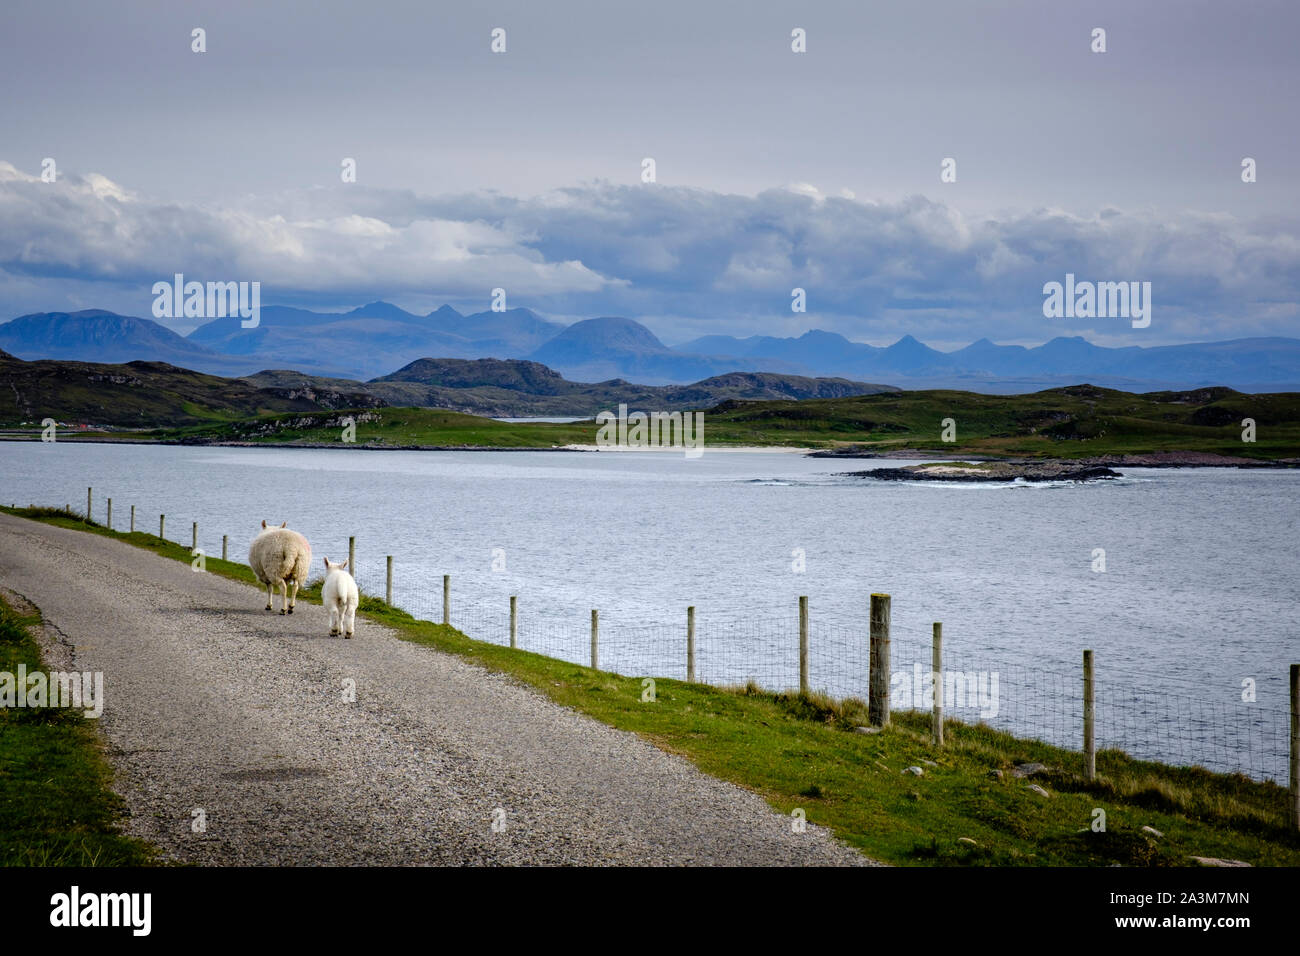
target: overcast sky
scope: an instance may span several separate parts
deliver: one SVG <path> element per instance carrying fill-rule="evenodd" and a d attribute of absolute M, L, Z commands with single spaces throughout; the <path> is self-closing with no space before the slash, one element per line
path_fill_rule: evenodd
<path fill-rule="evenodd" d="M 1293 3 L 997 3 L 529 2 L 73 3 L 6 0 L 0 60 L 0 318 L 38 310 L 102 307 L 149 316 L 152 283 L 183 271 L 189 279 L 261 281 L 263 302 L 342 308 L 381 298 L 424 312 L 445 301 L 467 310 L 486 309 L 492 287 L 506 287 L 509 302 L 561 320 L 613 313 L 642 320 L 669 343 L 710 332 L 793 335 L 817 326 L 880 345 L 907 333 L 945 348 L 983 337 L 1027 344 L 1070 333 L 1115 346 L 1300 333 L 1300 132 L 1296 52 L 1300 7 Z M 1152 281 L 1153 322 L 1143 330 L 1116 319 L 1044 319 L 1042 285 L 1069 272 L 1083 279 Z M 792 287 L 807 289 L 808 313 L 790 312 Z M 1241 182 L 1242 158 L 1257 160 L 1258 182 Z M 339 181 L 343 158 L 356 159 L 357 183 Z M 206 29 L 207 53 L 191 52 L 192 28 Z M 791 29 L 806 30 L 807 53 L 791 52 Z M 641 183 L 642 158 L 655 159 L 657 183 Z M 957 182 L 940 182 L 940 162 L 955 158 Z M 506 29 L 506 53 L 489 51 L 494 27 Z M 55 158 L 58 181 L 40 181 L 43 158 Z M 1107 53 L 1091 52 L 1093 28 L 1105 28 Z"/>

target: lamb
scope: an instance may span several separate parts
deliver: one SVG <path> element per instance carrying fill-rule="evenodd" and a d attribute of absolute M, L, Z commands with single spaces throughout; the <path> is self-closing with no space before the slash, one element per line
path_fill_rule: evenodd
<path fill-rule="evenodd" d="M 325 557 L 326 576 L 322 589 L 322 603 L 329 610 L 330 624 L 330 636 L 337 636 L 341 631 L 346 639 L 353 638 L 355 615 L 359 600 L 358 588 L 352 575 L 346 570 L 348 562 L 334 563 Z"/>
<path fill-rule="evenodd" d="M 280 614 L 293 614 L 298 587 L 305 586 L 311 561 L 311 549 L 309 543 L 301 534 L 287 529 L 287 521 L 277 528 L 269 528 L 263 519 L 262 530 L 253 541 L 249 553 L 249 564 L 258 580 L 267 586 L 267 611 L 273 610 L 274 588 L 278 587 L 282 595 Z"/>

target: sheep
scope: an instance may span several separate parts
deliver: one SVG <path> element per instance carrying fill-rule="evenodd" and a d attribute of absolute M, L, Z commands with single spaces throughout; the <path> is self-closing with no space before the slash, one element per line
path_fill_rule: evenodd
<path fill-rule="evenodd" d="M 325 557 L 326 576 L 322 589 L 322 603 L 329 610 L 330 636 L 337 636 L 341 631 L 346 639 L 351 639 L 354 632 L 355 613 L 359 602 L 359 593 L 354 578 L 346 569 L 348 562 L 334 563 Z"/>
<path fill-rule="evenodd" d="M 300 533 L 286 529 L 287 521 L 277 528 L 271 527 L 263 519 L 262 530 L 250 545 L 249 564 L 258 580 L 267 586 L 267 611 L 273 610 L 274 588 L 279 587 L 282 600 L 280 614 L 293 614 L 298 587 L 305 585 L 311 562 L 311 549 L 307 540 Z"/>

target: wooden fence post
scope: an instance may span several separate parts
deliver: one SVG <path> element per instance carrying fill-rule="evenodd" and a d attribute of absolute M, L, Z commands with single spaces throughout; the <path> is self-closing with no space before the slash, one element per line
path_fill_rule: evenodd
<path fill-rule="evenodd" d="M 107 500 L 107 513 L 106 522 L 108 530 L 112 531 L 112 499 L 110 496 Z"/>
<path fill-rule="evenodd" d="M 130 522 L 129 529 L 130 533 L 134 534 L 135 516 L 135 507 L 133 504 L 130 508 Z"/>
<path fill-rule="evenodd" d="M 597 609 L 591 609 L 591 668 L 598 671 L 598 613 Z"/>
<path fill-rule="evenodd" d="M 88 522 L 92 520 L 92 487 L 87 487 L 87 498 L 86 519 Z"/>
<path fill-rule="evenodd" d="M 392 592 L 393 578 L 393 557 L 389 554 L 386 558 L 386 576 L 385 603 L 391 606 L 393 602 Z"/>
<path fill-rule="evenodd" d="M 517 596 L 513 595 L 510 598 L 510 647 L 513 649 L 517 648 Z"/>
<path fill-rule="evenodd" d="M 192 523 L 192 545 L 191 552 L 198 551 L 197 530 L 197 521 Z"/>
<path fill-rule="evenodd" d="M 809 629 L 808 600 L 807 596 L 799 596 L 799 679 L 800 693 L 806 695 L 809 691 L 809 664 L 808 660 L 809 644 Z"/>
<path fill-rule="evenodd" d="M 1093 650 L 1083 650 L 1083 701 L 1084 735 L 1083 743 L 1085 760 L 1085 778 L 1090 781 L 1095 780 L 1096 774 L 1095 730 L 1095 676 Z"/>
<path fill-rule="evenodd" d="M 450 574 L 443 574 L 443 625 L 450 625 Z"/>
<path fill-rule="evenodd" d="M 165 514 L 160 514 L 159 535 L 160 540 L 165 540 L 164 532 L 165 528 Z"/>
<path fill-rule="evenodd" d="M 355 564 L 355 536 L 350 536 L 348 546 L 348 570 L 356 580 L 358 576 L 358 571 Z"/>
<path fill-rule="evenodd" d="M 944 742 L 943 713 L 942 632 L 942 624 L 938 622 L 933 622 L 932 651 L 933 708 L 932 721 L 932 738 L 935 746 L 942 746 Z"/>
<path fill-rule="evenodd" d="M 695 673 L 696 669 L 695 650 L 695 607 L 690 605 L 687 609 L 687 683 L 695 683 L 696 679 Z"/>
<path fill-rule="evenodd" d="M 224 561 L 228 560 L 228 535 L 223 534 L 222 539 L 222 560 Z"/>
<path fill-rule="evenodd" d="M 888 726 L 890 718 L 890 637 L 891 599 L 889 594 L 872 594 L 870 598 L 869 693 L 868 715 L 870 724 L 879 727 Z"/>
<path fill-rule="evenodd" d="M 1300 830 L 1300 664 L 1291 664 L 1290 669 L 1290 744 L 1289 777 L 1290 808 L 1291 821 L 1294 829 Z"/>

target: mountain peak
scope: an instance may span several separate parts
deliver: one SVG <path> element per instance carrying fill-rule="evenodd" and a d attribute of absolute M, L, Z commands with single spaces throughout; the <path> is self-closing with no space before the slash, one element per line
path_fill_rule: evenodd
<path fill-rule="evenodd" d="M 468 388 L 488 386 L 536 394 L 558 394 L 565 383 L 559 373 L 539 363 L 523 360 L 478 359 L 472 360 L 421 358 L 388 375 L 373 379 L 372 382 L 410 382 L 439 387 Z"/>
<path fill-rule="evenodd" d="M 896 351 L 916 352 L 920 351 L 929 352 L 935 351 L 909 334 L 906 334 L 887 348 L 891 351 Z"/>
<path fill-rule="evenodd" d="M 831 343 L 847 342 L 844 336 L 837 333 L 819 329 L 810 329 L 798 337 L 798 341 L 808 343 L 814 343 L 818 342 Z"/>
<path fill-rule="evenodd" d="M 563 341 L 583 342 L 586 346 L 615 348 L 639 351 L 667 351 L 667 347 L 647 328 L 639 322 L 623 317 L 598 317 L 577 322 L 569 326 L 551 341 L 557 343 Z"/>
<path fill-rule="evenodd" d="M 380 300 L 354 309 L 344 315 L 350 318 L 373 318 L 394 319 L 403 321 L 415 319 L 418 317 L 390 303 Z"/>
<path fill-rule="evenodd" d="M 27 314 L 0 325 L 0 346 L 16 357 L 26 360 L 41 359 L 94 360 L 123 363 L 145 356 L 179 365 L 220 358 L 216 352 L 200 344 L 190 341 L 151 319 L 122 315 L 101 309 L 91 309 L 72 313 L 58 312 Z"/>

